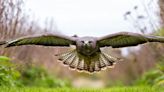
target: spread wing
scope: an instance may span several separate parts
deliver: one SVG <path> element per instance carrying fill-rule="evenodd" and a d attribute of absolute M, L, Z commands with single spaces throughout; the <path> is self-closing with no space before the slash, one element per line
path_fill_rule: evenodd
<path fill-rule="evenodd" d="M 135 45 L 142 44 L 148 42 L 160 42 L 164 43 L 164 37 L 154 36 L 150 36 L 142 35 L 137 33 L 125 32 L 120 32 L 118 33 L 109 35 L 102 37 L 98 39 L 98 43 L 100 47 L 108 46 L 112 46 L 114 48 L 124 47 L 131 46 L 137 46 Z"/>
<path fill-rule="evenodd" d="M 76 39 L 72 37 L 65 36 L 65 35 L 49 34 L 43 34 L 45 35 L 40 35 L 28 36 L 16 39 L 16 40 L 11 41 L 7 41 L 7 43 L 6 47 L 18 46 L 23 45 L 36 45 L 51 46 L 64 46 L 75 45 L 76 41 L 75 41 Z"/>

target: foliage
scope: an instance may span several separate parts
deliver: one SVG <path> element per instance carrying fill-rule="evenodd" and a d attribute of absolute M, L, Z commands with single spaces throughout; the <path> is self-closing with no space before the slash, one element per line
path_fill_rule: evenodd
<path fill-rule="evenodd" d="M 107 83 L 106 87 L 122 87 L 126 85 L 125 83 L 122 83 L 124 82 L 120 80 L 112 81 L 111 80 Z"/>
<path fill-rule="evenodd" d="M 17 88 L 13 87 L 15 88 L 5 87 L 0 87 L 0 90 L 4 92 L 163 92 L 164 89 L 162 88 L 150 87 L 146 87 L 142 86 L 144 87 L 117 87 L 102 89 L 95 89 L 89 88 L 91 89 L 79 88 L 80 89 L 74 88 L 54 88 L 56 89 L 52 88 L 30 88 L 24 87 L 26 88 Z"/>
<path fill-rule="evenodd" d="M 0 56 L 0 86 L 28 86 L 35 87 L 33 86 L 38 87 L 71 87 L 71 86 L 70 82 L 66 80 L 62 80 L 50 75 L 51 74 L 48 74 L 46 70 L 44 68 L 35 66 L 31 66 L 29 65 L 22 70 L 24 71 L 19 71 L 16 69 L 16 65 L 11 62 L 10 63 L 10 58 L 4 56 Z"/>
<path fill-rule="evenodd" d="M 161 81 L 164 80 L 164 75 L 160 72 L 162 71 L 157 70 L 154 70 L 150 71 L 144 74 L 141 78 L 142 79 L 137 80 L 136 84 L 139 85 L 148 85 L 152 86 L 155 85 L 160 84 Z"/>
<path fill-rule="evenodd" d="M 158 67 L 146 73 L 140 78 L 136 81 L 136 84 L 139 85 L 143 85 L 158 86 L 164 86 L 164 58 L 160 59 L 158 64 L 156 66 Z"/>
<path fill-rule="evenodd" d="M 23 70 L 22 75 L 20 79 L 21 84 L 23 84 L 25 86 L 29 86 L 44 87 L 69 87 L 71 86 L 69 81 L 65 80 L 62 80 L 50 75 L 51 74 L 48 74 L 46 70 L 44 68 L 35 66 L 29 66 L 27 67 Z"/>
<path fill-rule="evenodd" d="M 15 66 L 12 62 L 11 63 L 9 58 L 4 56 L 0 56 L 0 86 L 16 86 L 17 84 L 17 80 L 20 76 L 20 74 L 15 68 Z"/>

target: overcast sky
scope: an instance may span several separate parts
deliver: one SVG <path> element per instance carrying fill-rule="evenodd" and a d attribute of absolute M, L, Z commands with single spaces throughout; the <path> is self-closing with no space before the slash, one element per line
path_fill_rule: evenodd
<path fill-rule="evenodd" d="M 54 20 L 56 24 L 57 30 L 63 33 L 68 35 L 72 35 L 76 34 L 82 36 L 88 35 L 93 36 L 100 36 L 117 32 L 124 31 L 131 31 L 136 32 L 130 23 L 130 22 L 124 20 L 124 19 L 123 15 L 128 11 L 132 11 L 134 6 L 139 6 L 140 11 L 138 12 L 142 13 L 143 7 L 141 2 L 145 0 L 27 0 L 27 7 L 31 9 L 31 11 L 35 13 L 35 17 L 36 15 L 40 20 L 44 20 L 48 17 L 54 18 Z M 151 0 L 147 0 L 145 1 L 149 1 Z"/>

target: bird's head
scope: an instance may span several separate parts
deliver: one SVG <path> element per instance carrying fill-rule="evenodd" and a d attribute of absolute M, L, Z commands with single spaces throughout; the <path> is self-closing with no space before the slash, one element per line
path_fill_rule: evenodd
<path fill-rule="evenodd" d="M 76 45 L 77 43 L 77 47 L 80 51 L 81 52 L 85 53 L 86 54 L 90 54 L 95 50 L 96 46 L 96 39 L 91 37 L 83 37 L 78 39 Z"/>
<path fill-rule="evenodd" d="M 96 42 L 94 38 L 90 37 L 82 37 L 84 38 L 80 38 L 77 42 L 78 45 L 83 47 L 88 48 L 96 46 Z"/>

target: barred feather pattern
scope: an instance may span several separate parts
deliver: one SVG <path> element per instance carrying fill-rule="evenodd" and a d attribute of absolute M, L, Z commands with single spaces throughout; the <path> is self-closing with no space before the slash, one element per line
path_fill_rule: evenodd
<path fill-rule="evenodd" d="M 97 54 L 93 56 L 89 56 L 87 57 L 78 53 L 76 50 L 71 50 L 65 53 L 56 55 L 57 57 L 58 55 L 58 60 L 62 62 L 65 65 L 70 67 L 70 69 L 74 69 L 75 70 L 87 72 L 89 73 L 98 72 L 104 69 L 109 68 L 113 68 L 116 62 L 121 60 L 118 58 L 113 57 L 106 53 L 101 51 L 102 52 L 95 53 Z"/>

